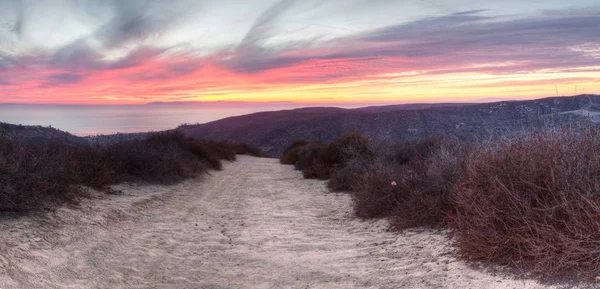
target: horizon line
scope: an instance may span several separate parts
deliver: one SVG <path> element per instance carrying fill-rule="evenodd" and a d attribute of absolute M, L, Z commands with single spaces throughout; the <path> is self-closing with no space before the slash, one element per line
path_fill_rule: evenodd
<path fill-rule="evenodd" d="M 76 103 L 24 102 L 0 102 L 0 105 L 26 105 L 59 106 L 120 106 L 167 105 L 199 105 L 203 104 L 210 105 L 233 105 L 237 104 L 260 105 L 292 105 L 323 106 L 343 105 L 341 106 L 356 105 L 378 106 L 393 105 L 420 104 L 439 104 L 450 103 L 454 104 L 485 103 L 489 103 L 507 101 L 522 101 L 558 97 L 571 97 L 599 95 L 597 94 L 584 93 L 586 94 L 554 96 L 542 96 L 530 98 L 519 98 L 499 97 L 479 98 L 471 100 L 446 99 L 438 102 L 425 100 L 421 101 L 405 102 L 309 102 L 287 101 L 254 101 L 232 100 L 200 101 L 202 100 L 184 101 L 156 101 L 141 103 Z"/>

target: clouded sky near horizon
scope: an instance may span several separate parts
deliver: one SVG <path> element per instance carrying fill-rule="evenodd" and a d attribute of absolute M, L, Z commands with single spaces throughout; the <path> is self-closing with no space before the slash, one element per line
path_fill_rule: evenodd
<path fill-rule="evenodd" d="M 561 1 L 417 0 L 400 1 L 378 0 L 278 0 L 183 0 L 179 1 L 63 0 L 50 1 L 0 0 L 0 102 L 51 103 L 142 103 L 154 101 L 177 101 L 204 100 L 328 102 L 369 102 L 466 101 L 485 98 L 528 98 L 579 93 L 600 93 L 600 0 Z"/>

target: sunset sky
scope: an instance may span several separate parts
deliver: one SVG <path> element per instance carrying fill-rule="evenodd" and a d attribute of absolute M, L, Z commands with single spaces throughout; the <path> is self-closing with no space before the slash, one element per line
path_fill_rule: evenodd
<path fill-rule="evenodd" d="M 501 98 L 518 99 L 552 96 L 585 93 L 600 93 L 600 0 L 479 1 L 463 0 L 330 0 L 260 0 L 82 1 L 76 0 L 38 1 L 0 0 L 0 102 L 31 103 L 131 104 L 158 101 L 291 101 L 305 103 L 397 102 L 470 101 Z"/>

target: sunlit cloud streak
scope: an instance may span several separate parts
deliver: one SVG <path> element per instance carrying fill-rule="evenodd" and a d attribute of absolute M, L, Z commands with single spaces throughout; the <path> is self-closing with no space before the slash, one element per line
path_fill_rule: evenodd
<path fill-rule="evenodd" d="M 244 32 L 236 39 L 223 38 L 218 46 L 203 46 L 201 37 L 194 39 L 188 28 L 214 8 L 209 1 L 57 1 L 48 7 L 67 15 L 64 21 L 78 28 L 70 30 L 52 21 L 63 36 L 45 45 L 38 34 L 43 21 L 35 18 L 37 9 L 26 1 L 14 1 L 0 4 L 0 15 L 0 102 L 118 103 L 190 100 L 320 101 L 325 100 L 345 102 L 372 100 L 393 101 L 430 100 L 444 96 L 464 100 L 487 97 L 524 97 L 543 96 L 557 85 L 578 85 L 589 92 L 600 92 L 600 5 L 555 9 L 534 8 L 526 14 L 499 14 L 492 4 L 486 9 L 465 10 L 425 13 L 421 16 L 405 15 L 395 23 L 389 19 L 380 21 L 390 25 L 341 25 L 332 19 L 348 19 L 335 13 L 335 9 L 357 11 L 356 22 L 361 22 L 360 9 L 393 9 L 394 1 L 377 1 L 374 5 L 360 0 L 343 7 L 327 7 L 333 12 L 326 18 L 297 17 L 301 15 L 323 14 L 319 2 L 286 0 L 276 1 L 256 1 L 259 13 L 243 21 Z M 237 21 L 224 15 L 223 21 Z M 324 23 L 314 24 L 314 19 L 321 19 Z M 234 0 L 222 5 L 237 5 Z"/>

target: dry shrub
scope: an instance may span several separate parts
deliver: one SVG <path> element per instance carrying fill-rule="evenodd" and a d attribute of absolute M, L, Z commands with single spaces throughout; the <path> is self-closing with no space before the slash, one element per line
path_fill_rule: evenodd
<path fill-rule="evenodd" d="M 454 213 L 455 205 L 451 197 L 451 192 L 463 176 L 466 168 L 466 161 L 470 152 L 470 147 L 466 144 L 457 140 L 450 139 L 434 138 L 416 146 L 415 155 L 407 164 L 403 165 L 402 174 L 398 176 L 397 186 L 400 194 L 390 220 L 392 228 L 399 229 L 420 226 L 441 226 L 446 224 L 450 215 Z"/>
<path fill-rule="evenodd" d="M 236 154 L 231 148 L 224 144 L 220 144 L 214 141 L 200 140 L 195 140 L 193 141 L 189 141 L 186 145 L 189 151 L 206 164 L 207 164 L 213 169 L 218 170 L 222 170 L 222 165 L 221 160 L 236 161 Z"/>
<path fill-rule="evenodd" d="M 208 154 L 220 159 L 232 161 L 236 161 L 236 155 L 248 155 L 256 157 L 264 157 L 264 153 L 258 148 L 249 145 L 245 143 L 239 144 L 227 141 L 223 141 L 205 140 L 199 139 L 201 140 L 194 140 L 192 141 L 202 146 L 206 151 L 207 149 Z"/>
<path fill-rule="evenodd" d="M 397 204 L 397 199 L 399 192 L 397 186 L 392 185 L 393 180 L 397 179 L 397 176 L 402 174 L 400 166 L 385 161 L 377 160 L 366 167 L 361 175 L 357 178 L 353 184 L 352 200 L 353 200 L 355 214 L 361 218 L 373 218 L 389 216 Z"/>
<path fill-rule="evenodd" d="M 301 170 L 305 178 L 312 179 L 329 180 L 332 174 L 336 175 L 340 182 L 345 178 L 346 174 L 351 169 L 345 169 L 349 163 L 357 159 L 372 159 L 375 155 L 370 146 L 370 140 L 359 133 L 350 133 L 341 136 L 332 142 L 326 145 L 319 142 L 295 141 L 284 151 L 280 158 L 280 163 L 285 164 L 293 164 L 297 170 Z M 344 190 L 345 186 L 340 183 L 339 190 Z M 330 186 L 338 187 L 337 183 Z M 339 170 L 341 172 L 336 174 Z"/>
<path fill-rule="evenodd" d="M 357 132 L 342 135 L 327 145 L 327 146 L 321 154 L 320 158 L 329 168 L 344 167 L 349 160 L 359 157 L 362 158 L 372 158 L 376 154 L 371 150 L 369 137 L 368 138 Z"/>
<path fill-rule="evenodd" d="M 328 188 L 333 191 L 346 191 L 352 193 L 356 214 L 362 218 L 389 216 L 393 227 L 399 229 L 421 225 L 438 226 L 446 223 L 448 215 L 452 213 L 455 207 L 449 194 L 464 173 L 469 147 L 458 140 L 441 138 L 432 138 L 421 141 L 396 145 L 374 142 L 358 133 L 352 133 L 343 135 L 327 145 L 298 141 L 289 146 L 280 159 L 282 163 L 293 163 L 296 169 L 301 170 L 305 178 L 328 180 Z"/>
<path fill-rule="evenodd" d="M 298 159 L 298 152 L 301 147 L 309 143 L 308 141 L 296 140 L 298 141 L 294 141 L 291 145 L 286 148 L 280 157 L 280 162 L 281 164 L 285 164 L 292 165 L 296 163 Z"/>
<path fill-rule="evenodd" d="M 325 180 L 329 179 L 330 175 L 330 166 L 329 168 L 321 159 L 317 158 L 313 160 L 312 165 L 307 167 L 302 170 L 303 176 L 304 178 L 309 179 L 314 179 Z"/>
<path fill-rule="evenodd" d="M 236 154 L 241 155 L 248 155 L 256 157 L 265 157 L 265 155 L 263 151 L 257 147 L 251 146 L 245 143 L 241 144 L 233 144 L 233 147 Z"/>
<path fill-rule="evenodd" d="M 324 150 L 326 146 L 319 142 L 312 142 L 306 144 L 302 146 L 297 147 L 296 152 L 296 161 L 294 164 L 295 169 L 300 170 L 310 169 L 314 164 L 316 160 L 317 160 Z"/>
<path fill-rule="evenodd" d="M 117 173 L 118 177 L 114 182 L 142 180 L 153 183 L 174 183 L 194 176 L 207 171 L 209 167 L 216 168 L 221 168 L 220 160 L 207 152 L 203 156 L 198 149 L 202 144 L 192 142 L 187 140 L 178 134 L 161 134 L 142 140 L 136 140 L 119 143 L 107 148 L 103 153 L 113 160 L 111 163 L 111 169 Z"/>
<path fill-rule="evenodd" d="M 572 270 L 591 273 L 595 276 L 600 272 L 600 134 L 596 129 L 577 133 L 570 132 L 544 133 L 526 136 L 494 146 L 482 146 L 470 157 L 465 176 L 452 194 L 457 206 L 457 212 L 451 225 L 456 230 L 456 243 L 464 255 L 473 258 L 526 267 L 545 275 L 559 275 Z"/>
<path fill-rule="evenodd" d="M 398 164 L 407 164 L 417 159 L 423 159 L 432 153 L 432 151 L 439 149 L 441 144 L 446 141 L 450 141 L 450 139 L 446 139 L 442 137 L 432 137 L 417 141 L 409 142 L 392 145 L 393 149 L 393 160 Z"/>
<path fill-rule="evenodd" d="M 312 162 L 313 166 L 303 169 L 305 178 L 315 178 L 323 180 L 329 180 L 328 186 L 338 191 L 351 190 L 351 182 L 347 182 L 360 170 L 360 167 L 373 160 L 375 154 L 372 148 L 370 139 L 356 132 L 354 133 L 344 134 L 327 145 L 321 145 L 318 156 Z"/>
<path fill-rule="evenodd" d="M 309 153 L 312 165 L 298 165 L 306 178 L 331 178 L 328 185 L 331 190 L 351 191 L 355 212 L 360 218 L 389 217 L 391 226 L 396 229 L 418 226 L 437 226 L 448 225 L 455 230 L 456 244 L 466 257 L 528 268 L 548 276 L 557 276 L 573 270 L 588 273 L 594 276 L 600 274 L 600 130 L 589 130 L 550 132 L 523 135 L 515 139 L 504 139 L 498 143 L 479 144 L 476 148 L 454 139 L 434 138 L 419 142 L 375 148 L 371 142 L 356 134 L 344 136 L 328 145 L 316 159 Z M 298 159 L 298 154 L 307 143 L 295 146 L 295 164 Z"/>
<path fill-rule="evenodd" d="M 25 143 L 0 137 L 0 210 L 19 211 L 35 209 L 67 201 L 76 201 L 82 195 L 80 184 L 98 188 L 128 180 L 139 180 L 155 183 L 172 183 L 196 176 L 210 169 L 222 169 L 221 159 L 234 160 L 236 148 L 245 146 L 228 143 L 187 139 L 179 131 L 154 135 L 146 139 L 123 142 L 107 147 L 97 147 L 48 142 L 38 143 Z"/>
<path fill-rule="evenodd" d="M 327 184 L 328 189 L 335 192 L 351 192 L 357 189 L 356 185 L 356 180 L 362 176 L 372 160 L 364 158 L 354 158 L 347 161 L 345 166 L 332 171 L 330 175 L 329 180 Z"/>
<path fill-rule="evenodd" d="M 70 154 L 66 153 L 61 146 L 54 144 L 48 144 L 44 146 L 33 145 L 25 146 L 8 140 L 0 137 L 0 211 L 13 211 L 26 210 L 42 203 L 60 202 L 76 200 L 70 196 L 73 192 L 70 185 L 73 180 L 79 178 L 68 174 L 72 170 L 76 173 L 79 166 L 72 167 L 73 161 Z"/>
<path fill-rule="evenodd" d="M 382 153 L 377 156 L 377 160 L 363 167 L 358 174 L 351 176 L 354 180 L 353 191 L 353 198 L 356 214 L 363 218 L 369 218 L 389 216 L 393 228 L 400 229 L 417 226 L 437 226 L 445 224 L 448 216 L 454 209 L 454 205 L 450 196 L 450 192 L 460 179 L 464 170 L 466 157 L 470 149 L 463 143 L 455 140 L 436 138 L 416 143 L 410 143 L 395 147 L 392 153 Z"/>
<path fill-rule="evenodd" d="M 390 143 L 378 141 L 374 141 L 368 140 L 368 149 L 357 149 L 353 146 L 348 146 L 343 149 L 345 158 L 343 165 L 338 165 L 332 169 L 327 186 L 331 191 L 342 192 L 352 192 L 359 189 L 357 180 L 360 180 L 365 171 L 369 169 L 372 163 L 376 161 L 390 163 L 394 163 L 396 153 L 393 147 Z"/>

